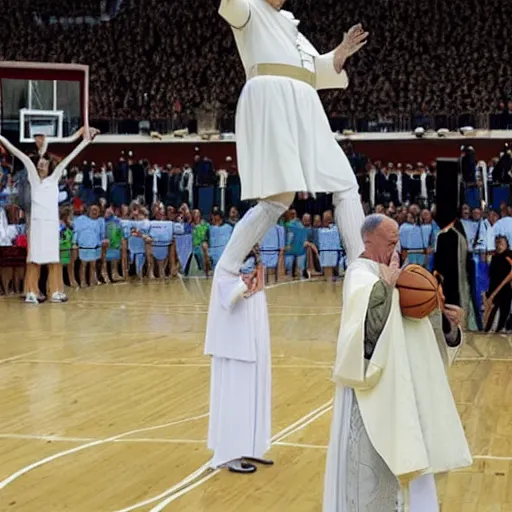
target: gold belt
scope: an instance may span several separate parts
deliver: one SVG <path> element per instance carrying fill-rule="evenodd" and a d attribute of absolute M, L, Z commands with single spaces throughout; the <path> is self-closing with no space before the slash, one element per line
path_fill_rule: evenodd
<path fill-rule="evenodd" d="M 259 76 L 279 76 L 298 80 L 307 84 L 313 87 L 316 87 L 316 74 L 309 70 L 301 67 L 284 64 L 263 63 L 254 65 L 250 70 L 248 78 L 250 79 Z"/>

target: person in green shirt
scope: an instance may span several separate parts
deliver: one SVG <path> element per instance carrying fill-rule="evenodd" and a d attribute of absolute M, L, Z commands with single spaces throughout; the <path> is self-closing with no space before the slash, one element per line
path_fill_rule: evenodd
<path fill-rule="evenodd" d="M 192 232 L 192 238 L 193 254 L 198 264 L 199 269 L 204 271 L 207 274 L 209 270 L 208 241 L 209 243 L 209 224 L 202 219 L 200 211 L 196 209 L 192 211 L 192 220 L 191 224 Z"/>
<path fill-rule="evenodd" d="M 66 266 L 71 287 L 78 287 L 75 277 L 74 270 L 74 266 L 76 258 L 73 253 L 73 230 L 71 212 L 69 208 L 64 207 L 60 209 L 59 215 L 60 217 L 60 262 L 63 267 Z M 62 276 L 63 269 L 62 268 L 61 274 Z"/>

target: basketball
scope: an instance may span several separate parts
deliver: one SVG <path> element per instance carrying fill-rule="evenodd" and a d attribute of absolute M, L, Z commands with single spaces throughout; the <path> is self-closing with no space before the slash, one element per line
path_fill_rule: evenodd
<path fill-rule="evenodd" d="M 417 265 L 408 265 L 401 273 L 397 281 L 396 286 L 399 291 L 400 301 L 400 305 L 403 316 L 419 319 L 425 318 L 429 315 L 438 307 L 440 294 L 440 286 L 436 278 L 427 270 L 421 266 Z"/>

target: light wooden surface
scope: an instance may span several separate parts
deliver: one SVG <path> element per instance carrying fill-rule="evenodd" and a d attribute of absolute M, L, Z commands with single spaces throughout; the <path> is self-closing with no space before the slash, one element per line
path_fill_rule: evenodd
<path fill-rule="evenodd" d="M 170 496 L 170 501 L 164 510 L 190 512 L 258 512 L 321 512 L 323 478 L 331 415 L 330 402 L 333 392 L 330 376 L 339 322 L 340 284 L 320 282 L 288 283 L 268 290 L 273 344 L 273 433 L 275 437 L 271 453 L 277 466 L 261 469 L 253 476 L 232 475 L 226 472 L 206 472 L 187 483 L 186 478 L 208 462 L 210 455 L 206 447 L 209 382 L 209 361 L 202 353 L 209 284 L 206 280 L 173 281 L 169 284 L 122 284 L 72 292 L 67 305 L 29 306 L 14 298 L 0 299 L 0 477 L 6 485 L 0 492 L 0 511 L 47 512 L 109 512 L 127 508 L 162 494 L 161 498 L 134 510 L 147 512 Z M 512 512 L 512 340 L 506 336 L 471 336 L 450 375 L 453 390 L 476 461 L 471 469 L 440 477 L 438 486 L 443 512 Z"/>

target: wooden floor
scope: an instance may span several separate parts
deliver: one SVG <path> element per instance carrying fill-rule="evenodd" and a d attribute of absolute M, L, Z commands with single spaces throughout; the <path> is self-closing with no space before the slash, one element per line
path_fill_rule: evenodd
<path fill-rule="evenodd" d="M 290 283 L 268 289 L 273 339 L 273 456 L 277 465 L 249 477 L 203 470 L 211 455 L 205 447 L 209 392 L 209 363 L 202 353 L 209 284 L 205 279 L 152 284 L 123 284 L 71 292 L 69 304 L 29 306 L 14 298 L 0 300 L 0 511 L 47 512 L 111 512 L 121 510 L 207 512 L 310 512 L 321 511 L 323 478 L 330 423 L 333 388 L 330 377 L 339 322 L 340 284 L 313 282 Z M 475 336 L 470 338 L 450 375 L 453 390 L 475 458 L 474 467 L 439 479 L 439 492 L 445 512 L 512 512 L 512 339 L 502 336 Z"/>

